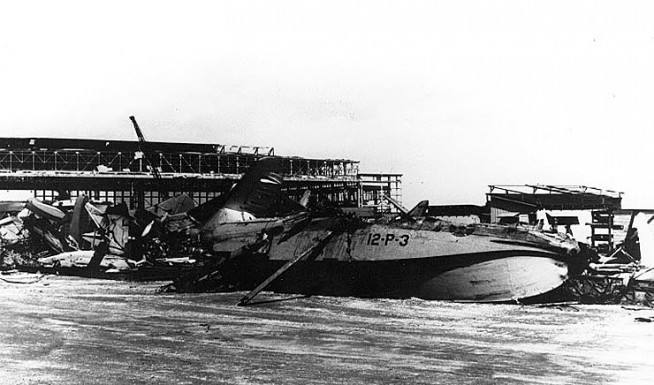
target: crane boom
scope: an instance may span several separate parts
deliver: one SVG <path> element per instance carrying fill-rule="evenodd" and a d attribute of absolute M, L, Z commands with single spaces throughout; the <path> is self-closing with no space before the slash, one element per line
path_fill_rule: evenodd
<path fill-rule="evenodd" d="M 161 180 L 162 178 L 157 167 L 155 165 L 152 158 L 154 154 L 150 149 L 148 144 L 134 116 L 130 116 L 129 118 L 132 122 L 138 138 L 139 142 L 139 148 L 143 155 L 148 165 L 148 167 L 153 177 L 156 181 L 159 192 L 160 197 L 164 199 L 168 199 L 168 194 L 166 190 L 162 186 Z"/>

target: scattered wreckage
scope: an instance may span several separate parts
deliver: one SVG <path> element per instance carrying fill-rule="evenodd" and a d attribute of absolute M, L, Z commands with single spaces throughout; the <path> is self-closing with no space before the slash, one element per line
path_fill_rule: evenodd
<path fill-rule="evenodd" d="M 409 211 L 394 201 L 401 213 L 396 219 L 368 222 L 345 214 L 323 202 L 309 204 L 309 193 L 298 203 L 289 199 L 282 191 L 283 178 L 275 172 L 280 168 L 275 158 L 264 158 L 254 165 L 228 193 L 199 206 L 186 195 L 174 197 L 146 210 L 128 211 L 127 206 L 95 203 L 82 196 L 66 207 L 57 207 L 32 199 L 20 207 L 13 207 L 1 222 L 3 256 L 30 253 L 33 258 L 22 266 L 47 272 L 93 276 L 173 280 L 162 289 L 183 292 L 222 290 L 251 290 L 240 302 L 246 304 L 263 289 L 299 294 L 399 298 L 415 297 L 429 299 L 486 302 L 520 301 L 543 297 L 564 288 L 580 298 L 590 295 L 583 285 L 574 286 L 577 277 L 606 277 L 616 269 L 629 269 L 624 263 L 616 266 L 599 261 L 596 253 L 567 235 L 529 227 L 486 224 L 458 225 L 425 215 L 428 204 L 425 200 Z"/>
<path fill-rule="evenodd" d="M 0 221 L 2 260 L 0 266 L 4 269 L 17 268 L 28 271 L 109 278 L 172 279 L 195 261 L 187 255 L 198 251 L 179 245 L 191 243 L 186 239 L 176 244 L 174 237 L 161 238 L 161 220 L 178 207 L 174 202 L 191 201 L 187 196 L 176 197 L 161 207 L 130 212 L 124 204 L 92 203 L 83 195 L 67 206 L 56 201 L 53 206 L 32 198 L 20 205 L 0 206 L 6 216 Z M 169 251 L 178 255 L 185 254 L 185 257 L 170 257 Z"/>

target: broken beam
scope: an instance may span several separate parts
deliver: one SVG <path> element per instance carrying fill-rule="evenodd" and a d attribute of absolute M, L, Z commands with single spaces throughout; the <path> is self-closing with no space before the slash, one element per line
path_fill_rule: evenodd
<path fill-rule="evenodd" d="M 324 246 L 326 242 L 332 235 L 334 231 L 329 231 L 325 237 L 307 250 L 291 259 L 270 276 L 254 289 L 243 297 L 238 304 L 238 306 L 244 306 L 248 304 L 254 297 L 266 287 L 274 280 L 287 270 L 293 265 L 302 259 L 306 256 L 310 254 L 320 247 Z"/>

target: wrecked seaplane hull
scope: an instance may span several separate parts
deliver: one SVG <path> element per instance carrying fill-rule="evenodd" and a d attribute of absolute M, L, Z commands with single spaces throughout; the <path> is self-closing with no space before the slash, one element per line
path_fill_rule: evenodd
<path fill-rule="evenodd" d="M 460 226 L 426 215 L 427 201 L 421 202 L 410 211 L 402 207 L 398 218 L 369 223 L 347 215 L 318 198 L 313 205 L 291 202 L 281 189 L 283 177 L 275 172 L 281 168 L 277 158 L 263 158 L 256 163 L 227 194 L 187 212 L 200 225 L 196 232 L 205 250 L 212 250 L 212 260 L 169 286 L 179 291 L 234 290 L 251 290 L 239 303 L 246 304 L 262 290 L 312 295 L 402 298 L 414 297 L 430 299 L 487 302 L 515 301 L 542 295 L 561 286 L 584 259 L 579 244 L 563 234 L 546 233 L 533 229 L 483 224 Z"/>
<path fill-rule="evenodd" d="M 318 262 L 300 262 L 269 286 L 270 291 L 310 295 L 347 296 L 377 298 L 407 298 L 414 297 L 429 300 L 444 300 L 486 302 L 501 302 L 518 301 L 548 293 L 562 285 L 568 277 L 568 268 L 566 264 L 554 258 L 539 256 L 495 256 L 483 255 L 462 255 L 451 257 L 431 257 L 407 260 L 403 259 L 380 262 L 342 262 L 330 260 Z M 260 256 L 239 263 L 231 269 L 227 269 L 227 275 L 240 280 L 242 290 L 250 290 L 273 273 L 283 265 L 284 261 L 273 261 Z M 479 261 L 466 266 L 448 269 L 448 261 L 452 266 L 460 264 L 446 259 Z"/>
<path fill-rule="evenodd" d="M 577 243 L 560 235 L 543 235 L 501 226 L 486 225 L 477 227 L 469 234 L 443 229 L 442 223 L 422 229 L 415 226 L 367 225 L 356 230 L 333 233 L 334 228 L 343 227 L 333 219 L 315 220 L 295 235 L 289 237 L 281 234 L 255 253 L 228 261 L 224 267 L 223 276 L 232 281 L 233 287 L 243 290 L 250 290 L 271 276 L 295 256 L 308 252 L 266 288 L 278 292 L 315 295 L 398 298 L 416 297 L 424 299 L 487 302 L 517 301 L 542 295 L 559 287 L 567 280 L 571 269 L 584 262 Z"/>

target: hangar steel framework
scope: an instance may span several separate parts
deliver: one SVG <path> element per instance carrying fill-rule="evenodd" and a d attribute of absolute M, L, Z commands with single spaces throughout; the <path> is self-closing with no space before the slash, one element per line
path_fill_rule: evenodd
<path fill-rule="evenodd" d="M 158 181 L 153 178 L 138 142 L 116 140 L 34 138 L 0 138 L 0 186 L 5 190 L 33 190 L 36 198 L 47 200 L 69 196 L 73 197 L 83 193 L 100 200 L 123 201 L 131 207 L 154 205 L 159 202 L 159 191 L 164 190 L 172 194 L 185 192 L 200 204 L 226 191 L 256 160 L 265 156 L 276 156 L 272 147 L 231 146 L 211 144 L 148 142 L 149 152 L 154 155 L 150 160 L 162 176 Z M 288 191 L 291 197 L 302 194 L 305 189 L 311 189 L 342 205 L 357 205 L 359 184 L 357 175 L 359 162 L 345 159 L 311 159 L 296 157 L 279 157 L 282 161 L 283 173 Z"/>
<path fill-rule="evenodd" d="M 281 159 L 285 188 L 291 198 L 299 199 L 306 189 L 343 207 L 361 207 L 361 194 L 367 183 L 359 177 L 359 161 L 344 159 L 321 159 L 292 156 L 276 156 L 273 147 L 234 146 L 215 144 L 147 142 L 148 163 L 140 143 L 136 141 L 85 139 L 37 138 L 0 138 L 0 190 L 31 190 L 36 198 L 46 201 L 77 196 L 83 194 L 100 201 L 124 202 L 131 208 L 153 206 L 161 201 L 160 191 L 166 191 L 170 196 L 181 193 L 186 193 L 199 204 L 203 203 L 227 191 L 253 163 L 262 157 L 274 156 Z M 399 196 L 401 187 L 399 182 L 388 183 L 395 195 Z M 160 178 L 155 180 L 149 167 L 156 167 Z"/>

